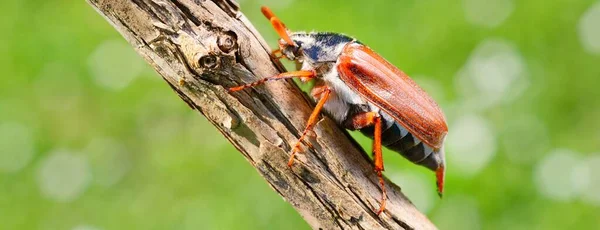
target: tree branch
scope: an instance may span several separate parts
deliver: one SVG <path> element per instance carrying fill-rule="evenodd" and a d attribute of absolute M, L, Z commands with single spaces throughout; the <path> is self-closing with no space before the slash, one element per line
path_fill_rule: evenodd
<path fill-rule="evenodd" d="M 311 140 L 315 150 L 306 150 L 304 154 L 300 154 L 291 169 L 286 164 L 292 146 L 299 136 L 311 111 L 311 105 L 302 92 L 290 81 L 271 82 L 253 89 L 229 94 L 225 88 L 251 82 L 259 78 L 274 75 L 284 70 L 281 64 L 270 59 L 270 48 L 232 0 L 88 0 L 90 4 L 112 24 L 131 44 L 144 59 L 149 62 L 179 96 L 192 108 L 204 115 L 243 155 L 269 184 L 277 192 L 299 212 L 313 229 L 435 229 L 434 225 L 410 203 L 397 186 L 386 179 L 389 199 L 386 211 L 378 217 L 374 211 L 379 207 L 380 191 L 370 159 L 349 135 L 328 118 L 322 119 L 314 129 L 317 137 Z"/>

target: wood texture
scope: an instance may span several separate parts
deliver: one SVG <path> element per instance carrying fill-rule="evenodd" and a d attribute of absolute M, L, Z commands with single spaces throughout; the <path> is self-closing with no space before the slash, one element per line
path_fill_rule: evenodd
<path fill-rule="evenodd" d="M 275 191 L 294 207 L 313 229 L 435 229 L 434 225 L 412 205 L 396 185 L 387 180 L 388 198 L 387 210 L 378 217 L 374 211 L 379 207 L 380 191 L 371 161 L 363 150 L 341 129 L 328 118 L 322 119 L 315 128 L 316 138 L 309 138 L 315 148 L 299 155 L 293 167 L 289 168 L 287 162 L 291 148 L 303 129 L 312 107 L 309 101 L 292 81 L 269 82 L 256 88 L 229 94 L 225 88 L 251 82 L 259 78 L 274 75 L 284 70 L 280 63 L 272 61 L 269 55 L 270 48 L 232 0 L 88 0 L 90 4 L 114 26 L 146 61 L 158 72 L 175 92 L 192 108 L 204 115 L 242 154 Z"/>

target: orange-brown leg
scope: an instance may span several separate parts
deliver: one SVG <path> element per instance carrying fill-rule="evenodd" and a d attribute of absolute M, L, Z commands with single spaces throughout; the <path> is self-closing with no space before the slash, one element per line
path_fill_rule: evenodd
<path fill-rule="evenodd" d="M 271 55 L 273 58 L 278 60 L 284 57 L 285 57 L 282 52 L 281 49 L 275 49 L 277 50 L 273 50 L 271 53 Z"/>
<path fill-rule="evenodd" d="M 323 90 L 319 95 L 319 100 L 313 111 L 310 116 L 307 122 L 307 125 L 305 129 L 292 150 L 292 152 L 290 158 L 288 162 L 288 166 L 292 166 L 294 159 L 295 154 L 300 151 L 301 151 L 301 147 L 300 146 L 304 139 L 312 130 L 317 121 L 319 115 L 325 103 L 329 97 L 332 90 L 326 87 L 323 87 L 322 90 Z"/>
<path fill-rule="evenodd" d="M 385 210 L 386 200 L 387 198 L 385 186 L 382 173 L 384 169 L 382 153 L 382 146 L 381 142 L 382 138 L 382 122 L 381 118 L 377 112 L 368 112 L 366 113 L 361 113 L 356 115 L 350 120 L 350 124 L 347 125 L 348 128 L 353 129 L 361 129 L 369 126 L 374 125 L 373 151 L 374 157 L 374 165 L 375 171 L 378 177 L 379 182 L 382 192 L 382 196 L 379 209 L 377 212 L 377 216 Z"/>
<path fill-rule="evenodd" d="M 377 174 L 382 191 L 382 195 L 380 207 L 377 212 L 377 216 L 385 210 L 386 198 L 387 198 L 384 180 L 383 179 L 382 173 L 384 170 L 382 151 L 382 142 L 381 144 L 382 136 L 382 122 L 381 117 L 377 116 L 375 119 L 375 125 L 374 134 L 373 149 L 375 165 L 375 170 Z"/>
<path fill-rule="evenodd" d="M 298 71 L 294 71 L 282 73 L 274 76 L 261 79 L 255 82 L 240 86 L 229 88 L 229 92 L 233 92 L 245 89 L 246 88 L 250 88 L 264 83 L 271 80 L 289 79 L 292 78 L 299 78 L 303 81 L 307 81 L 315 77 L 316 77 L 316 72 L 313 70 L 302 70 Z"/>
<path fill-rule="evenodd" d="M 353 130 L 357 130 L 374 125 L 376 117 L 379 117 L 379 114 L 376 112 L 365 112 L 354 115 L 349 121 L 349 122 L 346 126 L 346 128 Z"/>

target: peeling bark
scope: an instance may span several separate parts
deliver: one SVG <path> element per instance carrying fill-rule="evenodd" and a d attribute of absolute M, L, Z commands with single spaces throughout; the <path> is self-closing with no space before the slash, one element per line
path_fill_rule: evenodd
<path fill-rule="evenodd" d="M 237 4 L 231 0 L 88 0 L 90 4 L 114 26 L 146 61 L 151 64 L 176 93 L 192 108 L 204 115 L 242 154 L 279 195 L 292 205 L 313 229 L 435 229 L 434 225 L 402 194 L 399 187 L 386 180 L 389 198 L 386 211 L 379 216 L 373 211 L 378 209 L 381 194 L 371 161 L 366 154 L 348 134 L 328 118 L 321 119 L 314 130 L 318 137 L 310 139 L 315 148 L 299 155 L 293 167 L 289 168 L 287 162 L 291 148 L 299 136 L 312 109 L 311 103 L 292 81 L 270 82 L 261 86 L 235 93 L 228 93 L 226 88 L 246 83 L 284 71 L 282 65 L 270 59 L 270 48 L 245 16 L 240 12 Z"/>

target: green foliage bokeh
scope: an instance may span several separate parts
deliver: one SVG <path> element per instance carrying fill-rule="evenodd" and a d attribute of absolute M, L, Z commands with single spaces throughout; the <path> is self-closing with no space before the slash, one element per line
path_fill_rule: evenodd
<path fill-rule="evenodd" d="M 0 229 L 309 229 L 303 219 L 269 187 L 255 171 L 206 119 L 188 108 L 110 25 L 84 1 L 3 0 L 0 4 L 2 38 L 0 44 L 0 138 L 0 190 Z M 242 0 L 241 9 L 274 47 L 277 37 L 259 11 L 260 4 L 269 5 L 291 30 L 342 32 L 357 38 L 412 76 L 439 102 L 447 116 L 451 131 L 462 120 L 469 124 L 485 124 L 491 137 L 484 137 L 490 156 L 469 166 L 470 158 L 452 158 L 461 154 L 448 149 L 447 193 L 443 200 L 435 198 L 433 173 L 411 164 L 394 152 L 384 151 L 387 175 L 409 192 L 416 187 L 424 187 L 415 202 L 441 229 L 593 229 L 600 226 L 600 201 L 589 201 L 584 194 L 600 191 L 597 170 L 590 167 L 580 175 L 569 168 L 541 169 L 551 153 L 568 152 L 566 159 L 577 159 L 576 166 L 600 154 L 600 54 L 582 45 L 581 18 L 597 1 L 542 1 L 488 1 L 511 3 L 511 13 L 498 25 L 475 25 L 465 15 L 466 1 L 358 1 L 274 1 Z M 486 41 L 507 46 L 518 54 L 519 77 L 491 104 L 471 103 L 473 99 L 489 93 L 486 88 L 464 85 L 460 77 L 473 54 Z M 553 195 L 552 184 L 544 187 L 544 172 L 560 176 L 556 180 L 582 187 Z M 359 134 L 352 134 L 368 151 L 371 141 Z M 465 149 L 460 143 L 472 140 L 455 139 L 455 149 Z M 412 183 L 402 182 L 410 176 Z"/>

